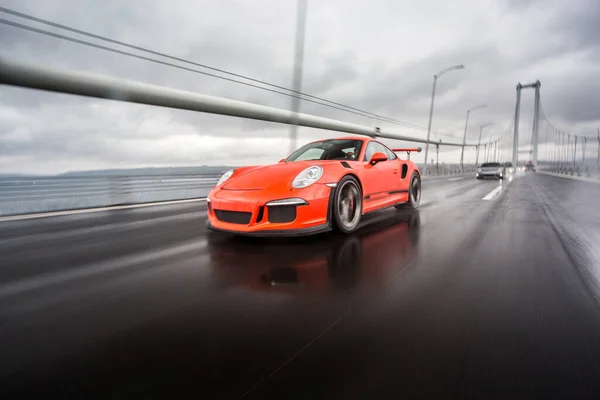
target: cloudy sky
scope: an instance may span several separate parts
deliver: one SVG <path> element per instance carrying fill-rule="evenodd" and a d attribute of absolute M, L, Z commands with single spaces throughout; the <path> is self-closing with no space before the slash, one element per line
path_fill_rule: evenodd
<path fill-rule="evenodd" d="M 480 124 L 494 123 L 483 131 L 497 138 L 509 131 L 514 110 L 516 84 L 542 81 L 542 106 L 554 125 L 563 130 L 595 136 L 600 123 L 600 5 L 597 0 L 475 0 L 437 1 L 371 0 L 308 0 L 303 78 L 303 92 L 426 128 L 433 74 L 450 65 L 464 64 L 466 69 L 445 74 L 438 82 L 432 138 L 459 142 L 463 137 L 466 109 L 484 103 L 489 107 L 471 113 L 467 141 L 477 141 Z M 289 153 L 289 126 L 212 115 L 5 87 L 0 87 L 0 172 L 50 173 L 97 168 L 193 165 L 234 165 L 275 162 Z M 296 8 L 296 1 L 268 0 L 239 1 L 171 0 L 0 0 L 3 7 L 111 38 L 284 86 L 292 86 Z M 82 70 L 282 108 L 290 108 L 291 98 L 187 71 L 92 48 L 0 24 L 0 56 L 52 66 Z M 301 112 L 382 128 L 395 133 L 425 137 L 425 131 L 387 123 L 302 101 Z M 528 151 L 533 113 L 533 90 L 523 91 L 520 148 Z M 97 43 L 102 42 L 2 13 L 0 18 Z M 337 136 L 335 132 L 300 128 L 298 145 L 317 138 Z M 457 162 L 461 151 L 442 147 L 439 161 Z M 541 122 L 541 140 L 546 139 L 546 121 Z M 466 161 L 474 161 L 474 151 L 467 151 Z M 595 154 L 595 144 L 587 149 Z"/>

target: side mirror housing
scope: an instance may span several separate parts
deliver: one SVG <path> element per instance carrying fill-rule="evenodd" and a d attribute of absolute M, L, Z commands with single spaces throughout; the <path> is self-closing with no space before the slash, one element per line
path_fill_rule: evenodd
<path fill-rule="evenodd" d="M 285 158 L 283 158 L 278 162 L 281 163 L 285 161 Z"/>
<path fill-rule="evenodd" d="M 374 165 L 378 163 L 379 162 L 388 160 L 388 158 L 386 154 L 382 152 L 377 152 L 375 153 L 374 153 L 369 162 L 372 165 Z"/>

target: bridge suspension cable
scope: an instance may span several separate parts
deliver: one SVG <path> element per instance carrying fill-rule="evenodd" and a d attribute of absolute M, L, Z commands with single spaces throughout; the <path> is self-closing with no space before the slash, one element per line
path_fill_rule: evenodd
<path fill-rule="evenodd" d="M 540 101 L 541 122 L 546 124 L 545 131 L 544 150 L 545 162 L 555 166 L 562 165 L 575 165 L 580 161 L 585 165 L 588 148 L 588 141 L 597 143 L 596 167 L 600 166 L 600 128 L 598 131 L 598 136 L 587 136 L 582 134 L 570 133 L 566 130 L 560 129 L 552 122 L 544 108 L 543 102 Z M 532 147 L 540 144 L 538 139 L 537 143 L 532 143 Z M 578 157 L 578 151 L 582 152 L 579 161 Z M 587 162 L 591 161 L 588 157 Z"/>
<path fill-rule="evenodd" d="M 15 11 L 4 7 L 0 7 L 1 12 L 75 33 L 92 38 L 172 60 L 207 69 L 278 89 L 276 90 L 198 70 L 159 60 L 100 45 L 83 40 L 25 25 L 4 19 L 0 19 L 0 23 L 32 32 L 57 38 L 119 54 L 200 74 L 287 96 L 361 116 L 422 131 L 427 131 L 426 127 L 421 126 L 381 115 L 316 96 L 274 84 L 265 81 L 185 59 L 106 37 L 26 14 Z M 281 89 L 292 93 L 280 92 Z"/>

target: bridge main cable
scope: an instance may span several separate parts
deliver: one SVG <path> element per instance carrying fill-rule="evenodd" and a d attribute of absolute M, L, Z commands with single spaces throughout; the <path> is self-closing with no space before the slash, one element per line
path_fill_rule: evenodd
<path fill-rule="evenodd" d="M 301 126 L 369 136 L 421 143 L 442 144 L 438 142 L 420 138 L 381 131 L 379 127 L 369 127 L 306 114 L 296 114 L 291 111 L 272 107 L 207 95 L 145 83 L 78 71 L 48 67 L 20 61 L 10 60 L 0 57 L 0 84 L 8 85 L 61 93 L 114 100 L 223 115 L 286 124 L 296 123 Z M 443 145 L 461 147 L 462 143 L 443 142 Z M 477 144 L 468 144 L 466 146 L 473 147 Z"/>
<path fill-rule="evenodd" d="M 165 58 L 228 75 L 289 92 L 294 94 L 282 92 L 257 85 L 217 75 L 146 57 L 85 41 L 60 34 L 43 30 L 0 18 L 0 23 L 13 27 L 44 35 L 61 39 L 103 50 L 173 67 L 228 81 L 283 95 L 362 116 L 419 130 L 425 131 L 428 129 L 418 125 L 384 116 L 320 97 L 250 77 L 182 58 L 113 39 L 33 16 L 15 11 L 4 7 L 0 7 L 1 12 L 50 26 L 95 39 Z"/>

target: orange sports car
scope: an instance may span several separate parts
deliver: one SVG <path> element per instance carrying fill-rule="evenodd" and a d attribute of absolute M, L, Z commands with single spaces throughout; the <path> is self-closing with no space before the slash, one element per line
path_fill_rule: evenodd
<path fill-rule="evenodd" d="M 400 159 L 394 152 L 405 152 L 420 151 L 420 148 L 391 149 L 370 137 L 344 137 L 317 141 L 304 145 L 288 157 L 273 165 L 240 167 L 227 171 L 207 195 L 208 212 L 207 225 L 210 229 L 255 236 L 294 236 L 314 234 L 336 229 L 346 234 L 357 229 L 363 215 L 390 207 L 415 209 L 419 206 L 421 194 L 421 177 L 417 166 L 409 160 Z"/>

